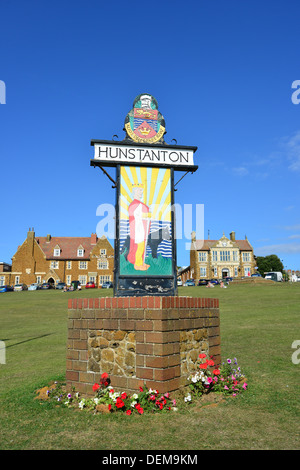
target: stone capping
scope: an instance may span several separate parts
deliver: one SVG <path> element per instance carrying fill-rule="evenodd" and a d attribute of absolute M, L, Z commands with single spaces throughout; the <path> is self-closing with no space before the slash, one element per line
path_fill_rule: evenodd
<path fill-rule="evenodd" d="M 135 374 L 131 377 L 110 375 L 111 383 L 114 389 L 121 391 L 135 392 L 145 384 L 150 388 L 156 389 L 161 393 L 176 391 L 187 385 L 186 363 L 181 342 L 185 332 L 203 332 L 203 335 L 195 335 L 204 338 L 196 352 L 205 352 L 208 356 L 213 357 L 216 366 L 221 364 L 220 322 L 219 313 L 219 299 L 212 298 L 176 297 L 160 297 L 146 296 L 144 297 L 127 297 L 77 298 L 68 300 L 68 330 L 66 380 L 68 389 L 74 388 L 82 394 L 93 396 L 92 385 L 99 380 L 102 373 L 108 371 L 102 370 L 98 372 L 90 371 L 88 366 L 89 356 L 89 350 L 88 341 L 91 336 L 98 335 L 104 330 L 133 332 L 135 334 L 136 348 Z"/>

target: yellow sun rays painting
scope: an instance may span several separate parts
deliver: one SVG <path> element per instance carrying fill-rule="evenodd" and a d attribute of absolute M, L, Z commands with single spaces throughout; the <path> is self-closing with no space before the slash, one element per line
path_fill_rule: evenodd
<path fill-rule="evenodd" d="M 162 168 L 127 166 L 121 166 L 120 179 L 119 220 L 120 244 L 120 274 L 125 275 L 129 274 L 146 276 L 155 275 L 172 275 L 172 223 L 171 200 L 171 170 Z"/>

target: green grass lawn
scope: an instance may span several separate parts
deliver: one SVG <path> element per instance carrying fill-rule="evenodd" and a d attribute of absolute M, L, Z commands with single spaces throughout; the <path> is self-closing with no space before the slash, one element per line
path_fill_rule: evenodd
<path fill-rule="evenodd" d="M 0 339 L 6 343 L 6 364 L 0 364 L 0 418 L 1 426 L 0 449 L 42 449 L 150 450 L 253 449 L 299 449 L 300 435 L 300 409 L 299 402 L 300 364 L 292 363 L 292 343 L 300 338 L 300 283 L 288 284 L 232 285 L 227 289 L 198 287 L 179 287 L 179 295 L 220 298 L 222 360 L 235 357 L 247 376 L 248 390 L 238 397 L 228 399 L 216 407 L 182 406 L 178 411 L 171 414 L 140 415 L 128 416 L 120 414 L 106 415 L 75 411 L 35 400 L 35 391 L 52 380 L 63 379 L 65 375 L 67 332 L 67 300 L 72 297 L 97 297 L 112 294 L 112 290 L 91 290 L 64 293 L 60 291 L 9 292 L 0 294 Z"/>

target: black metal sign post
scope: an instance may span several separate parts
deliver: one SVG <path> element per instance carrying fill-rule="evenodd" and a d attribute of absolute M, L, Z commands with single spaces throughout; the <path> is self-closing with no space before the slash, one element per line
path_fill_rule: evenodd
<path fill-rule="evenodd" d="M 100 167 L 113 183 L 116 190 L 115 213 L 115 229 L 114 296 L 177 296 L 177 265 L 174 202 L 174 171 L 195 172 L 198 167 L 193 164 L 193 155 L 197 148 L 189 146 L 167 145 L 163 139 L 165 128 L 164 119 L 158 111 L 156 101 L 151 95 L 145 94 L 137 97 L 134 102 L 134 107 L 126 117 L 125 122 L 126 138 L 122 141 L 91 140 L 91 144 L 95 149 L 94 159 L 90 162 L 91 166 Z M 116 181 L 107 173 L 104 167 L 116 167 Z"/>

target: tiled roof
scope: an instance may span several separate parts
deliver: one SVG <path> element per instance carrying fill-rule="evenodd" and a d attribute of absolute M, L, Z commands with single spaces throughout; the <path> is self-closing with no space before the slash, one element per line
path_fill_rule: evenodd
<path fill-rule="evenodd" d="M 91 252 L 95 246 L 95 242 L 93 245 L 91 237 L 51 237 L 50 241 L 47 241 L 47 237 L 36 237 L 37 242 L 46 256 L 46 259 L 56 259 L 79 260 L 85 260 L 89 259 Z M 77 252 L 78 248 L 83 248 L 84 252 L 83 257 L 78 257 Z M 54 250 L 58 245 L 61 251 L 59 256 L 54 256 Z"/>
<path fill-rule="evenodd" d="M 218 240 L 214 240 L 208 239 L 210 240 L 195 240 L 195 246 L 196 250 L 207 251 L 208 251 L 213 247 L 220 241 Z M 231 242 L 237 246 L 240 250 L 245 251 L 252 251 L 252 247 L 247 239 L 243 239 L 245 240 L 235 240 L 234 242 L 230 240 L 230 242 Z"/>

